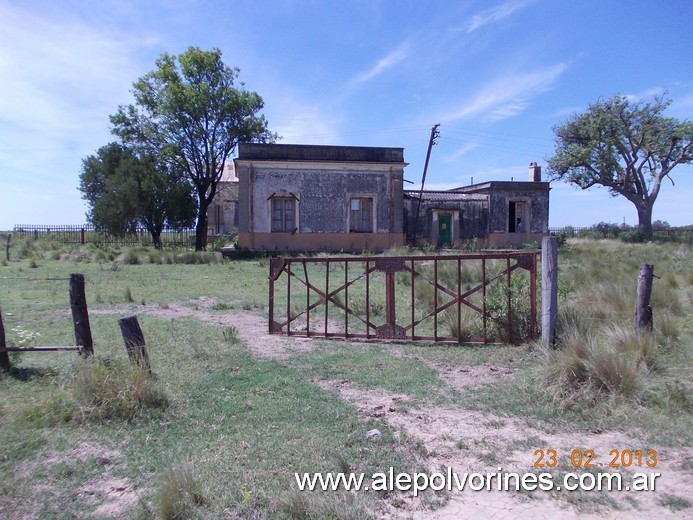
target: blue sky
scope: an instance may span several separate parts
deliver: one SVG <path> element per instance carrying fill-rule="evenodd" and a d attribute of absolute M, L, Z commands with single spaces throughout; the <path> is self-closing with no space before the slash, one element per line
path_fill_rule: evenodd
<path fill-rule="evenodd" d="M 404 176 L 416 186 L 420 183 L 431 126 L 440 122 L 440 137 L 432 152 L 426 188 L 447 188 L 490 180 L 527 179 L 529 162 L 535 161 L 544 166 L 554 150 L 552 127 L 595 100 L 617 94 L 646 98 L 666 90 L 673 101 L 667 115 L 689 120 L 693 111 L 693 2 L 686 0 L 653 1 L 579 0 L 421 1 L 238 0 L 228 1 L 0 0 L 0 229 L 11 229 L 14 224 L 78 224 L 85 221 L 86 207 L 77 188 L 82 159 L 112 140 L 108 116 L 130 101 L 132 82 L 154 68 L 156 58 L 164 52 L 178 54 L 191 45 L 221 49 L 225 63 L 241 68 L 240 80 L 263 97 L 270 128 L 282 136 L 282 143 L 403 147 L 408 166 Z M 552 183 L 550 226 L 589 225 L 600 221 L 638 223 L 633 205 L 598 188 L 585 192 L 559 182 Z M 693 167 L 681 167 L 674 174 L 675 187 L 666 181 L 654 210 L 654 217 L 678 225 L 693 224 Z"/>

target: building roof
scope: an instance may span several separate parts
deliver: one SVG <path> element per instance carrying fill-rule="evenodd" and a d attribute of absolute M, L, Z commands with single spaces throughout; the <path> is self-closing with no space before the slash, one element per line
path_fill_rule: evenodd
<path fill-rule="evenodd" d="M 221 178 L 220 177 L 220 182 L 238 182 L 238 178 L 235 172 L 235 166 L 233 162 L 225 162 L 224 167 Z"/>
<path fill-rule="evenodd" d="M 475 200 L 487 200 L 487 196 L 483 194 L 470 194 L 451 191 L 433 190 L 424 190 L 422 199 L 428 201 L 452 201 Z M 420 190 L 404 190 L 404 198 L 418 199 L 420 194 Z"/>
<path fill-rule="evenodd" d="M 403 148 L 340 146 L 312 145 L 280 144 L 246 143 L 240 143 L 238 160 L 298 161 L 333 162 L 358 162 L 381 163 L 403 163 Z"/>
<path fill-rule="evenodd" d="M 461 193 L 486 193 L 492 191 L 550 191 L 550 182 L 516 181 L 491 181 L 487 182 L 455 188 L 449 191 Z"/>

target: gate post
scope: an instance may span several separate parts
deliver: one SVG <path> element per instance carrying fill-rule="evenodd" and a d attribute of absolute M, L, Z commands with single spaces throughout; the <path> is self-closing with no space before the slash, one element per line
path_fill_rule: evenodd
<path fill-rule="evenodd" d="M 0 369 L 4 370 L 8 370 L 11 368 L 11 364 L 7 350 L 2 350 L 0 353 Z M 6 339 L 4 327 L 2 319 L 1 308 L 0 310 L 0 349 L 5 349 L 6 347 Z"/>
<path fill-rule="evenodd" d="M 76 344 L 81 347 L 80 352 L 84 357 L 93 356 L 93 343 L 89 320 L 89 317 L 85 292 L 85 279 L 83 274 L 76 274 L 74 273 L 70 275 L 69 288 L 69 294 Z"/>
<path fill-rule="evenodd" d="M 545 346 L 555 346 L 555 329 L 557 314 L 558 284 L 558 243 L 556 237 L 544 237 L 542 241 L 542 340 Z"/>
<path fill-rule="evenodd" d="M 650 304 L 650 300 L 652 289 L 654 265 L 645 263 L 640 266 L 637 289 L 635 308 L 634 326 L 636 331 L 648 330 L 652 332 L 653 326 L 653 315 L 652 308 Z"/>
<path fill-rule="evenodd" d="M 151 373 L 151 368 L 143 333 L 136 315 L 119 319 L 119 325 L 127 353 L 130 361 L 136 363 Z"/>

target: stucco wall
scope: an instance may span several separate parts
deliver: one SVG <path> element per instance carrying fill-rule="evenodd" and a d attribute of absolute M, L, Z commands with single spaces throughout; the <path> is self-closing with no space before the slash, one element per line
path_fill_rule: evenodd
<path fill-rule="evenodd" d="M 261 167 L 254 167 L 250 197 L 253 219 L 249 230 L 258 233 L 270 232 L 271 212 L 271 204 L 270 200 L 272 196 L 293 196 L 297 199 L 296 208 L 298 233 L 348 233 L 349 199 L 354 196 L 373 197 L 374 231 L 378 233 L 402 232 L 400 218 L 398 225 L 392 229 L 390 217 L 393 210 L 391 206 L 390 173 L 372 172 L 352 173 L 345 169 L 304 170 L 299 168 L 278 169 Z M 396 181 L 401 186 L 401 174 Z"/>
<path fill-rule="evenodd" d="M 239 246 L 253 249 L 282 251 L 319 250 L 342 251 L 381 250 L 404 243 L 402 202 L 403 162 L 364 163 L 355 159 L 371 157 L 369 149 L 352 149 L 348 147 L 279 147 L 272 145 L 266 150 L 271 156 L 271 160 L 262 160 L 262 147 L 244 148 L 245 156 L 236 159 L 236 169 L 239 180 Z M 292 233 L 271 232 L 272 197 L 294 197 L 296 230 Z M 349 204 L 352 197 L 372 198 L 372 233 L 349 233 Z M 391 157 L 387 149 L 376 149 L 376 159 L 401 159 L 401 148 Z M 314 156 L 323 158 L 342 157 L 342 148 L 346 148 L 350 162 L 309 160 Z M 280 160 L 283 153 L 292 159 L 299 157 L 304 160 Z"/>

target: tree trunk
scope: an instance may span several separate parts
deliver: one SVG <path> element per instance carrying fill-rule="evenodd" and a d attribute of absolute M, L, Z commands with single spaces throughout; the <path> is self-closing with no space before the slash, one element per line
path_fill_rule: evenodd
<path fill-rule="evenodd" d="M 637 206 L 638 217 L 639 221 L 638 228 L 645 236 L 649 238 L 653 236 L 652 219 L 652 205 L 646 203 L 641 206 Z"/>
<path fill-rule="evenodd" d="M 196 230 L 196 239 L 195 250 L 200 251 L 205 250 L 207 245 L 207 211 L 208 205 L 205 200 L 200 202 L 195 230 Z"/>
<path fill-rule="evenodd" d="M 158 250 L 162 250 L 161 235 L 161 231 L 152 231 L 151 234 L 154 247 Z"/>

